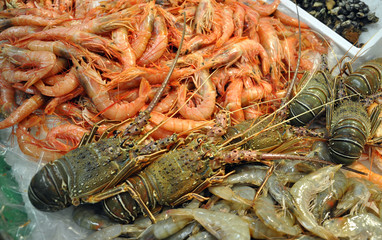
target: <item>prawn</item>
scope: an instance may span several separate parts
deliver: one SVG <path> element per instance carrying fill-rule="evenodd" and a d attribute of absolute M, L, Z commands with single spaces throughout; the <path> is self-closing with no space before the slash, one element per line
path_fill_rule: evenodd
<path fill-rule="evenodd" d="M 0 115 L 4 116 L 5 117 L 9 116 L 17 107 L 17 105 L 15 101 L 15 90 L 12 86 L 11 84 L 6 81 L 0 76 L 0 106 L 1 104 L 0 111 Z"/>
<path fill-rule="evenodd" d="M 0 32 L 0 40 L 5 40 L 14 41 L 18 39 L 22 38 L 34 33 L 38 32 L 42 30 L 42 27 L 34 26 L 12 26 Z"/>
<path fill-rule="evenodd" d="M 242 5 L 237 2 L 235 2 L 234 5 L 234 9 L 232 19 L 233 17 L 234 27 L 234 36 L 238 37 L 242 37 L 243 33 L 245 16 L 245 11 Z"/>
<path fill-rule="evenodd" d="M 5 44 L 1 48 L 1 55 L 8 59 L 3 64 L 2 75 L 4 79 L 11 83 L 14 83 L 22 81 L 26 81 L 25 88 L 32 86 L 36 82 L 46 76 L 52 69 L 55 65 L 57 60 L 55 55 L 53 53 L 46 51 L 32 51 L 12 46 L 12 45 Z M 19 69 L 15 66 L 25 67 L 24 66 L 29 68 L 25 70 L 23 69 Z"/>
<path fill-rule="evenodd" d="M 231 82 L 228 86 L 225 97 L 224 105 L 227 110 L 231 112 L 233 118 L 238 121 L 241 122 L 245 119 L 243 110 L 241 107 L 242 103 L 241 100 L 241 96 L 243 89 L 243 81 L 239 78 L 231 78 Z"/>
<path fill-rule="evenodd" d="M 278 10 L 276 10 L 273 14 L 273 16 L 279 19 L 283 24 L 295 27 L 299 28 L 298 27 L 300 26 L 301 28 L 308 29 L 309 27 L 310 26 L 303 22 L 301 22 L 299 23 L 298 19 L 292 17 Z"/>
<path fill-rule="evenodd" d="M 216 90 L 214 85 L 211 80 L 208 69 L 203 69 L 195 73 L 196 77 L 196 86 L 199 91 L 200 95 L 202 99 L 201 102 L 194 107 L 190 107 L 186 102 L 187 88 L 186 84 L 181 85 L 179 89 L 177 105 L 179 109 L 179 113 L 184 117 L 188 119 L 197 120 L 205 120 L 209 118 L 214 111 L 215 107 L 216 95 Z"/>
<path fill-rule="evenodd" d="M 0 129 L 2 129 L 10 127 L 20 122 L 27 117 L 33 112 L 42 106 L 42 105 L 45 101 L 45 99 L 41 94 L 38 94 L 34 95 L 30 98 L 26 99 L 17 109 L 10 113 L 10 114 L 7 118 L 0 122 Z"/>
<path fill-rule="evenodd" d="M 241 99 L 241 103 L 244 107 L 248 105 L 254 101 L 263 99 L 271 94 L 273 89 L 271 84 L 263 80 L 260 80 L 256 85 L 251 82 L 251 86 L 246 86 L 246 88 L 242 90 Z"/>
<path fill-rule="evenodd" d="M 43 141 L 35 138 L 36 137 L 32 136 L 29 130 L 32 127 L 40 125 L 42 120 L 40 116 L 34 115 L 30 115 L 18 124 L 15 135 L 16 135 L 18 144 L 21 151 L 25 154 L 33 157 L 37 159 L 40 159 L 45 162 L 52 161 L 64 155 L 61 153 L 52 149 L 49 149 Z"/>
<path fill-rule="evenodd" d="M 241 0 L 240 0 L 239 2 L 240 2 L 248 6 L 249 6 L 255 10 L 262 16 L 269 16 L 274 13 L 277 9 L 279 4 L 280 4 L 280 0 L 274 0 L 273 3 L 269 4 L 266 4 L 262 1 Z"/>
<path fill-rule="evenodd" d="M 159 15 L 157 16 L 156 16 L 154 20 L 153 31 L 153 35 L 151 39 L 151 41 L 149 41 L 146 49 L 138 60 L 137 64 L 143 65 L 148 64 L 154 62 L 160 58 L 166 50 L 168 45 L 168 32 L 164 19 Z"/>
<path fill-rule="evenodd" d="M 215 211 L 199 208 L 193 209 L 171 209 L 166 212 L 175 219 L 194 219 L 200 223 L 203 227 L 218 239 L 239 239 L 241 240 L 250 239 L 249 227 L 248 223 L 238 216 L 234 214 L 230 213 Z"/>
<path fill-rule="evenodd" d="M 150 114 L 150 119 L 148 120 L 156 125 L 160 125 L 162 129 L 173 132 L 178 133 L 188 132 L 202 127 L 210 124 L 210 121 L 197 121 L 188 119 L 170 118 L 158 112 L 152 111 Z"/>
<path fill-rule="evenodd" d="M 78 126 L 74 124 L 61 124 L 63 125 L 56 126 L 49 130 L 46 136 L 46 140 L 51 148 L 56 149 L 63 152 L 67 152 L 72 150 L 76 148 L 80 142 L 83 135 L 88 133 L 89 131 L 82 127 Z M 70 145 L 58 140 L 59 139 L 71 140 L 71 145 Z"/>
<path fill-rule="evenodd" d="M 112 32 L 112 38 L 117 47 L 121 50 L 121 61 L 123 68 L 123 70 L 127 69 L 127 68 L 135 66 L 136 62 L 136 57 L 134 51 L 131 46 L 128 40 L 128 35 L 127 28 L 125 27 L 120 27 Z"/>
<path fill-rule="evenodd" d="M 202 68 L 208 68 L 219 67 L 223 65 L 229 66 L 236 62 L 239 58 L 243 57 L 245 62 L 248 62 L 254 65 L 257 61 L 254 56 L 260 55 L 262 68 L 262 72 L 265 76 L 269 73 L 270 67 L 270 63 L 269 59 L 268 54 L 262 45 L 254 40 L 248 39 L 241 40 L 237 38 L 232 44 L 227 44 L 222 48 L 213 54 L 211 58 L 206 59 L 204 64 Z"/>
<path fill-rule="evenodd" d="M 79 82 L 75 73 L 75 69 L 73 66 L 70 71 L 67 73 L 59 75 L 56 75 L 43 80 L 38 81 L 33 85 L 44 95 L 54 97 L 59 97 L 67 94 L 71 92 L 76 89 L 79 85 Z M 50 86 L 46 85 L 45 82 L 50 82 L 51 84 Z"/>
<path fill-rule="evenodd" d="M 259 19 L 258 32 L 260 38 L 260 42 L 268 54 L 271 68 L 271 78 L 273 82 L 274 87 L 277 89 L 281 87 L 280 84 L 281 71 L 282 61 L 281 62 L 283 53 L 281 44 L 279 39 L 277 35 L 277 31 L 275 29 L 272 25 L 275 20 L 271 18 L 264 17 Z"/>
<path fill-rule="evenodd" d="M 290 190 L 291 195 L 292 195 L 296 202 L 295 210 L 296 209 L 295 214 L 298 220 L 303 227 L 308 230 L 312 233 L 316 235 L 325 239 L 337 239 L 332 233 L 318 224 L 314 218 L 313 214 L 309 210 L 309 204 L 314 196 L 316 194 L 324 190 L 330 186 L 335 173 L 341 168 L 341 165 L 337 165 L 335 166 L 327 166 L 320 169 L 310 174 L 305 176 L 295 183 Z"/>
<path fill-rule="evenodd" d="M 104 82 L 98 72 L 92 69 L 84 67 L 77 62 L 76 65 L 76 73 L 78 80 L 94 103 L 98 111 L 102 112 L 102 115 L 109 119 L 116 120 L 124 120 L 133 116 L 138 113 L 144 105 L 149 93 L 150 93 L 151 89 L 150 85 L 147 80 L 143 79 L 140 84 L 139 93 L 139 97 L 132 102 L 125 102 L 119 103 L 111 100 L 109 92 L 106 91 L 104 86 L 100 84 Z"/>
<path fill-rule="evenodd" d="M 31 15 L 22 15 L 18 16 L 9 18 L 4 18 L 0 19 L 0 29 L 3 30 L 13 26 L 33 26 L 44 27 L 57 25 L 66 20 L 62 19 L 47 19 L 43 17 Z"/>
<path fill-rule="evenodd" d="M 154 25 L 155 15 L 156 17 L 155 1 L 151 1 L 146 5 L 144 18 L 136 32 L 136 35 L 131 44 L 133 50 L 137 59 L 141 57 L 144 52 L 151 37 Z"/>
<path fill-rule="evenodd" d="M 222 28 L 222 32 L 221 36 L 217 39 L 216 43 L 216 47 L 218 48 L 222 46 L 223 46 L 224 43 L 228 41 L 232 34 L 233 34 L 235 25 L 234 26 L 233 16 L 233 12 L 231 8 L 227 6 L 225 6 L 223 7 L 222 18 L 222 24 L 223 22 Z"/>

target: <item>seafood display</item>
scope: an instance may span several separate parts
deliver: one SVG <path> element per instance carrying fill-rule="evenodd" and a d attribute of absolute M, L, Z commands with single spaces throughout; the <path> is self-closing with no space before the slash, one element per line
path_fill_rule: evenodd
<path fill-rule="evenodd" d="M 78 227 L 92 231 L 86 239 L 236 239 L 311 238 L 333 239 L 356 237 L 365 234 L 371 238 L 378 237 L 382 203 L 382 183 L 380 175 L 360 166 L 361 159 L 369 152 L 377 161 L 381 139 L 380 130 L 381 114 L 379 94 L 382 75 L 381 58 L 367 61 L 353 71 L 354 58 L 347 62 L 345 56 L 337 62 L 339 73 L 334 75 L 332 66 L 326 65 L 331 44 L 315 33 L 307 24 L 278 10 L 279 0 L 265 2 L 248 0 L 217 1 L 213 0 L 188 1 L 69 1 L 38 2 L 33 1 L 5 1 L 0 12 L 0 129 L 10 129 L 12 142 L 29 160 L 37 162 L 36 171 L 25 190 L 27 202 L 33 210 L 50 213 L 69 211 Z M 357 230 L 348 228 L 348 224 L 357 225 Z M 34 224 L 29 225 L 32 232 Z"/>

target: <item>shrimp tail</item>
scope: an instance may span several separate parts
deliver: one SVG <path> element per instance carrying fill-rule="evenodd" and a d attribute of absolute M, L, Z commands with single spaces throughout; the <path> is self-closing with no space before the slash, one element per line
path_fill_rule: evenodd
<path fill-rule="evenodd" d="M 142 78 L 139 89 L 139 97 L 144 96 L 148 96 L 151 90 L 151 86 L 148 81 L 144 78 Z"/>

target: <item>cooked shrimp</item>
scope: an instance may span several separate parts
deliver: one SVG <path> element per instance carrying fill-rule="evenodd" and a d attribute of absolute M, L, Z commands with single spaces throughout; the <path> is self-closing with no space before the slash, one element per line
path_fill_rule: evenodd
<path fill-rule="evenodd" d="M 248 223 L 235 214 L 216 211 L 206 210 L 208 209 L 195 208 L 197 209 L 172 209 L 167 211 L 168 214 L 174 218 L 178 219 L 194 219 L 200 223 L 203 227 L 217 238 L 230 240 L 239 239 L 241 240 L 250 239 L 250 236 Z"/>
<path fill-rule="evenodd" d="M 281 44 L 279 39 L 277 35 L 277 32 L 273 26 L 274 19 L 270 18 L 260 18 L 258 28 L 258 32 L 260 39 L 261 44 L 265 49 L 268 54 L 271 68 L 271 77 L 273 84 L 276 89 L 280 88 L 279 84 L 280 84 L 281 73 L 283 53 Z"/>
<path fill-rule="evenodd" d="M 85 91 L 81 85 L 80 87 L 78 87 L 71 92 L 62 96 L 53 98 L 53 99 L 49 101 L 49 102 L 45 108 L 44 112 L 47 114 L 52 114 L 57 106 L 74 98 L 79 96 L 80 95 Z"/>
<path fill-rule="evenodd" d="M 217 90 L 220 95 L 224 95 L 226 91 L 226 86 L 228 83 L 230 78 L 233 77 L 239 76 L 241 69 L 237 68 L 229 67 L 231 68 L 221 68 L 213 72 L 213 73 L 211 76 L 211 80 L 214 84 Z"/>
<path fill-rule="evenodd" d="M 23 15 L 36 15 L 41 17 L 50 18 L 58 18 L 63 16 L 63 14 L 59 12 L 52 9 L 40 8 L 9 8 L 4 10 L 0 13 L 1 18 L 2 17 L 13 17 Z"/>
<path fill-rule="evenodd" d="M 231 112 L 233 118 L 239 122 L 244 121 L 244 114 L 243 110 L 241 106 L 242 105 L 241 98 L 242 93 L 243 89 L 243 82 L 241 79 L 237 78 L 231 78 L 231 80 L 230 84 L 229 84 L 226 92 L 224 105 L 227 110 Z"/>
<path fill-rule="evenodd" d="M 120 49 L 121 53 L 121 62 L 124 70 L 125 69 L 135 66 L 136 62 L 136 57 L 134 51 L 131 46 L 128 39 L 128 35 L 127 28 L 123 27 L 120 27 L 112 32 L 112 38 L 117 47 Z"/>
<path fill-rule="evenodd" d="M 35 126 L 39 126 L 41 124 L 42 118 L 38 116 L 34 115 L 30 115 L 30 116 L 19 123 L 15 134 L 21 151 L 25 154 L 39 160 L 41 159 L 44 162 L 46 162 L 55 160 L 64 154 L 48 148 L 44 141 L 37 139 L 30 133 L 30 129 Z"/>
<path fill-rule="evenodd" d="M 43 17 L 31 15 L 22 15 L 18 16 L 9 18 L 4 18 L 0 19 L 0 29 L 3 30 L 10 27 L 15 26 L 37 26 L 41 27 L 52 26 L 62 23 L 65 19 L 48 19 Z"/>
<path fill-rule="evenodd" d="M 32 86 L 36 82 L 46 76 L 52 69 L 56 63 L 57 60 L 55 55 L 53 53 L 46 51 L 32 51 L 20 48 L 6 44 L 1 47 L 1 54 L 9 60 L 4 62 L 5 65 L 2 70 L 2 74 L 3 78 L 12 83 L 26 81 L 25 88 Z M 28 67 L 26 70 L 22 69 L 24 67 Z M 20 65 L 20 68 L 15 67 Z"/>
<path fill-rule="evenodd" d="M 47 132 L 46 138 L 47 144 L 52 148 L 60 151 L 67 152 L 72 150 L 76 148 L 80 142 L 84 134 L 89 132 L 88 130 L 84 128 L 74 124 L 61 124 L 61 125 L 54 127 Z M 59 139 L 67 141 L 66 142 L 66 143 L 59 141 Z"/>
<path fill-rule="evenodd" d="M 36 40 L 55 40 L 59 39 L 67 41 L 74 44 L 77 44 L 91 51 L 106 53 L 107 55 L 114 56 L 120 58 L 119 50 L 115 45 L 112 40 L 105 37 L 88 32 L 78 30 L 75 28 L 66 27 L 62 26 L 57 26 L 57 27 L 44 30 L 30 35 L 20 40 L 22 43 L 27 41 Z"/>
<path fill-rule="evenodd" d="M 227 42 L 229 38 L 230 38 L 234 31 L 233 12 L 230 7 L 226 6 L 223 7 L 222 16 L 222 24 L 223 22 L 222 28 L 222 32 L 221 36 L 217 39 L 216 43 L 216 47 L 218 48 L 222 46 L 225 42 Z"/>
<path fill-rule="evenodd" d="M 268 16 L 275 12 L 278 7 L 279 3 L 280 5 L 280 0 L 274 0 L 274 2 L 270 4 L 267 4 L 262 1 L 241 0 L 240 0 L 242 3 L 251 7 L 261 14 L 261 16 Z"/>
<path fill-rule="evenodd" d="M 44 102 L 44 97 L 41 95 L 37 94 L 25 100 L 17 109 L 12 112 L 11 113 L 7 118 L 0 122 L 0 129 L 4 129 L 5 128 L 10 127 L 18 123 L 27 117 L 33 112 L 39 108 L 40 107 L 41 107 Z"/>
<path fill-rule="evenodd" d="M 13 26 L 11 27 L 10 27 L 1 32 L 0 33 L 0 40 L 7 40 L 11 41 L 11 42 L 29 35 L 40 31 L 42 30 L 42 28 L 37 26 Z"/>
<path fill-rule="evenodd" d="M 134 51 L 136 58 L 139 59 L 142 55 L 146 49 L 148 42 L 151 37 L 154 25 L 154 20 L 156 15 L 155 2 L 156 1 L 151 1 L 146 5 L 144 18 L 136 32 L 136 35 L 133 40 L 131 44 L 132 47 Z"/>
<path fill-rule="evenodd" d="M 238 3 L 236 2 L 232 3 L 234 4 L 233 18 L 234 26 L 234 36 L 238 37 L 242 37 L 243 33 L 245 16 L 245 12 L 244 8 Z"/>
<path fill-rule="evenodd" d="M 197 34 L 204 34 L 208 33 L 211 29 L 213 25 L 214 21 L 214 17 L 215 13 L 213 1 L 211 0 L 201 0 L 198 5 L 196 9 L 194 20 L 194 28 Z"/>
<path fill-rule="evenodd" d="M 246 88 L 242 90 L 241 98 L 241 102 L 242 106 L 246 106 L 255 101 L 260 100 L 271 94 L 273 90 L 272 85 L 267 82 L 263 80 L 257 83 L 253 83 L 252 86 L 246 86 Z"/>
<path fill-rule="evenodd" d="M 89 68 L 87 69 L 77 63 L 76 68 L 76 72 L 78 80 L 94 103 L 98 111 L 100 111 L 102 115 L 109 119 L 116 120 L 124 120 L 131 117 L 135 115 L 141 110 L 144 105 L 151 90 L 150 85 L 146 79 L 142 79 L 140 86 L 139 93 L 139 97 L 132 102 L 115 102 L 111 100 L 109 92 L 107 92 L 104 85 L 101 85 L 102 81 L 103 81 L 99 73 L 94 70 Z"/>
<path fill-rule="evenodd" d="M 278 10 L 277 10 L 273 13 L 273 17 L 274 16 L 280 20 L 283 24 L 292 26 L 297 27 L 299 27 L 299 23 L 297 18 L 294 18 Z M 302 22 L 300 22 L 300 27 L 303 28 L 308 29 L 309 27 L 306 23 Z"/>
<path fill-rule="evenodd" d="M 215 87 L 210 78 L 209 70 L 203 69 L 195 73 L 196 81 L 196 88 L 200 88 L 198 92 L 202 100 L 198 103 L 194 104 L 197 106 L 191 106 L 192 101 L 186 102 L 187 92 L 187 85 L 185 84 L 181 85 L 179 89 L 177 105 L 179 109 L 179 113 L 184 117 L 188 119 L 197 120 L 204 120 L 209 119 L 214 111 L 215 107 L 216 95 L 216 91 Z"/>
<path fill-rule="evenodd" d="M 320 169 L 302 178 L 294 184 L 290 191 L 296 202 L 296 210 L 295 215 L 302 226 L 309 231 L 314 234 L 325 239 L 338 239 L 331 232 L 319 225 L 313 215 L 309 210 L 309 205 L 317 193 L 322 191 L 329 187 L 336 171 L 340 170 L 341 164 L 336 166 L 327 166 Z"/>
<path fill-rule="evenodd" d="M 49 41 L 33 40 L 28 42 L 26 46 L 31 50 L 38 51 L 49 51 L 53 53 L 58 56 L 68 59 L 72 59 L 72 57 L 77 59 L 86 58 L 90 62 L 94 62 L 98 68 L 102 69 L 106 69 L 117 72 L 121 72 L 121 67 L 114 62 L 102 56 L 80 48 L 79 46 L 75 46 L 67 43 L 63 41 Z"/>
<path fill-rule="evenodd" d="M 148 43 L 148 45 L 142 55 L 138 60 L 138 64 L 143 65 L 148 64 L 154 62 L 160 58 L 166 50 L 168 47 L 168 34 L 167 27 L 163 18 L 163 17 L 159 16 L 156 16 L 154 22 L 152 38 Z"/>
<path fill-rule="evenodd" d="M 59 75 L 52 76 L 45 80 L 41 80 L 35 83 L 35 87 L 44 95 L 48 96 L 57 97 L 62 96 L 71 92 L 79 86 L 79 82 L 75 73 L 75 69 L 73 66 L 70 71 L 67 73 Z M 53 82 L 53 84 L 49 85 L 51 86 L 44 84 L 48 82 Z"/>
<path fill-rule="evenodd" d="M 242 219 L 246 221 L 249 225 L 251 237 L 255 239 L 263 239 L 274 238 L 276 239 L 285 236 L 285 234 L 278 232 L 273 229 L 266 226 L 256 215 L 250 213 L 245 216 L 242 216 Z"/>
<path fill-rule="evenodd" d="M 161 113 L 166 113 L 170 111 L 175 105 L 178 96 L 177 91 L 174 90 L 169 93 L 154 107 L 154 111 Z"/>
<path fill-rule="evenodd" d="M 15 100 L 15 90 L 12 86 L 11 84 L 6 81 L 0 76 L 0 116 L 6 117 L 10 115 L 17 107 Z"/>
<path fill-rule="evenodd" d="M 150 114 L 150 119 L 148 120 L 156 125 L 160 125 L 160 127 L 168 131 L 179 133 L 188 132 L 194 130 L 210 124 L 210 122 L 208 121 L 198 121 L 186 119 L 172 118 L 170 118 L 160 113 L 154 111 Z M 162 122 L 162 121 L 167 121 L 163 123 Z"/>
<path fill-rule="evenodd" d="M 249 62 L 251 64 L 257 63 L 256 56 L 260 54 L 262 69 L 262 73 L 265 75 L 269 73 L 270 66 L 270 62 L 268 54 L 261 44 L 253 40 L 247 39 L 243 39 L 245 40 L 240 40 L 236 41 L 231 44 L 226 45 L 215 53 L 214 53 L 212 57 L 205 60 L 205 65 L 204 63 L 203 68 L 207 68 L 218 67 L 223 65 L 227 65 L 227 67 L 231 65 L 237 61 L 241 57 L 243 57 L 245 62 Z"/>

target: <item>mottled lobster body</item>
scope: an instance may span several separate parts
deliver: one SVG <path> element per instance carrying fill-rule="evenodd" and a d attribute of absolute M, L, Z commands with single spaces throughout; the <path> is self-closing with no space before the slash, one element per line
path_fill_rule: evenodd
<path fill-rule="evenodd" d="M 213 176 L 215 173 L 209 164 L 211 159 L 205 154 L 211 150 L 210 144 L 203 144 L 199 145 L 200 138 L 193 140 L 190 144 L 164 154 L 151 164 L 134 176 L 127 179 L 126 183 L 136 191 L 149 209 L 154 209 L 158 206 L 168 206 L 173 204 L 186 194 L 193 192 L 201 184 L 207 179 Z M 133 198 L 128 191 L 107 199 L 103 201 L 105 212 L 114 219 L 121 222 L 132 222 L 138 215 L 142 215 L 143 211 L 136 201 Z"/>
<path fill-rule="evenodd" d="M 121 140 L 117 138 L 109 138 L 82 146 L 70 152 L 51 163 L 46 164 L 43 168 L 38 171 L 32 179 L 28 191 L 28 195 L 31 202 L 36 208 L 42 211 L 56 211 L 64 209 L 72 204 L 79 205 L 81 197 L 86 197 L 99 191 L 108 184 L 113 177 L 118 173 L 120 169 L 130 158 L 128 150 L 120 147 Z"/>

